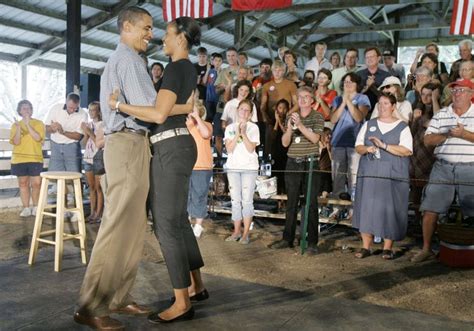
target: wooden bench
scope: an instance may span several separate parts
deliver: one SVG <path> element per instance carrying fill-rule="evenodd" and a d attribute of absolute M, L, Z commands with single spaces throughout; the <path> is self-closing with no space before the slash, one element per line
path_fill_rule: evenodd
<path fill-rule="evenodd" d="M 10 129 L 4 128 L 0 128 L 0 191 L 18 189 L 18 182 L 17 177 L 10 174 L 11 164 L 11 156 L 13 148 L 9 141 L 10 135 Z M 0 198 L 0 208 L 9 208 L 21 206 L 21 203 L 18 192 L 15 197 L 10 197 Z M 50 141 L 48 137 L 43 144 L 44 165 L 44 169 L 47 169 L 49 164 L 50 146 Z"/>
<path fill-rule="evenodd" d="M 352 206 L 352 201 L 337 199 L 322 198 L 318 198 L 318 202 L 319 206 L 325 206 L 330 205 L 346 207 L 346 208 Z M 254 213 L 255 217 L 269 218 L 276 219 L 282 219 L 284 220 L 286 216 L 284 212 L 275 213 L 263 210 L 254 209 Z M 349 226 L 351 226 L 351 220 L 341 220 L 337 221 L 320 215 L 319 218 L 320 223 L 337 223 Z M 231 207 L 226 207 L 214 205 L 210 205 L 212 213 L 213 212 L 225 214 L 231 214 Z M 285 201 L 288 199 L 286 194 L 281 195 L 274 195 L 269 198 L 269 200 L 276 200 Z M 301 221 L 301 216 L 298 212 L 297 218 Z"/>

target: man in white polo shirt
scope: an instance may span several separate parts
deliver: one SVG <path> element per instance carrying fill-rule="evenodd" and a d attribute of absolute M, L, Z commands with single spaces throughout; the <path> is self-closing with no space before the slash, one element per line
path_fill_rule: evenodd
<path fill-rule="evenodd" d="M 434 254 L 431 249 L 431 240 L 436 228 L 439 215 L 447 212 L 456 194 L 464 217 L 470 217 L 474 216 L 474 161 L 474 105 L 471 100 L 474 94 L 474 84 L 471 80 L 463 79 L 447 85 L 451 90 L 453 98 L 453 103 L 434 115 L 425 134 L 424 143 L 428 146 L 436 146 L 434 152 L 437 159 L 431 172 L 429 181 L 425 189 L 424 195 L 420 210 L 424 211 L 423 220 L 423 249 L 410 260 L 413 262 L 420 262 L 432 258 Z"/>
<path fill-rule="evenodd" d="M 68 93 L 65 104 L 58 104 L 52 107 L 45 122 L 47 132 L 50 133 L 51 145 L 51 154 L 49 166 L 49 171 L 65 171 L 80 172 L 81 156 L 81 151 L 79 141 L 82 139 L 83 133 L 81 126 L 82 121 L 87 123 L 87 114 L 80 106 L 80 95 L 73 93 Z"/>

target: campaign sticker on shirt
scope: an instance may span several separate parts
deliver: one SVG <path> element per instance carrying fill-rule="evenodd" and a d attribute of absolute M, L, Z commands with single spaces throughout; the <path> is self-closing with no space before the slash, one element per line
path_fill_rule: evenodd
<path fill-rule="evenodd" d="M 269 90 L 272 91 L 276 90 L 275 89 L 275 86 L 271 85 L 273 86 L 270 86 Z"/>
<path fill-rule="evenodd" d="M 373 126 L 369 128 L 370 133 L 371 132 L 375 132 L 377 130 L 375 126 Z"/>
<path fill-rule="evenodd" d="M 210 76 L 212 78 L 214 78 L 214 73 L 211 73 Z"/>
<path fill-rule="evenodd" d="M 301 142 L 301 138 L 299 136 L 297 137 L 296 137 L 294 141 L 296 142 L 294 143 L 298 143 L 297 144 Z"/>

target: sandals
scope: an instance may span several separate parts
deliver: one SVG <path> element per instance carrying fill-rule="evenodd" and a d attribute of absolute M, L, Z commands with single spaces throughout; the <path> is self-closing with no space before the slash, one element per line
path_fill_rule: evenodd
<path fill-rule="evenodd" d="M 371 255 L 371 251 L 367 249 L 363 248 L 361 249 L 360 250 L 360 251 L 355 254 L 355 257 L 359 259 L 362 259 L 370 256 Z"/>
<path fill-rule="evenodd" d="M 382 258 L 385 260 L 390 260 L 394 259 L 394 252 L 391 250 L 383 250 L 382 253 Z"/>

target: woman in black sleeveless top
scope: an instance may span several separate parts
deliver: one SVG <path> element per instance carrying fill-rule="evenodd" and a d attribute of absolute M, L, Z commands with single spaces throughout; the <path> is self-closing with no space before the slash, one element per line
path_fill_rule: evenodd
<path fill-rule="evenodd" d="M 155 107 L 133 106 L 117 102 L 117 95 L 112 95 L 109 101 L 111 107 L 142 120 L 159 124 L 150 132 L 150 140 L 153 145 L 152 174 L 151 178 L 152 196 L 152 210 L 156 235 L 159 240 L 174 290 L 174 302 L 171 307 L 160 313 L 154 312 L 147 319 L 154 324 L 194 318 L 194 311 L 190 301 L 199 301 L 209 298 L 201 279 L 200 268 L 204 265 L 196 239 L 188 220 L 187 204 L 189 181 L 197 155 L 196 145 L 186 126 L 186 114 L 174 114 L 173 106 L 186 104 L 196 87 L 197 77 L 196 70 L 188 58 L 191 47 L 200 43 L 200 27 L 192 18 L 184 17 L 175 20 L 168 25 L 163 41 L 163 48 L 165 55 L 170 56 L 172 60 L 165 69 L 156 101 Z"/>

